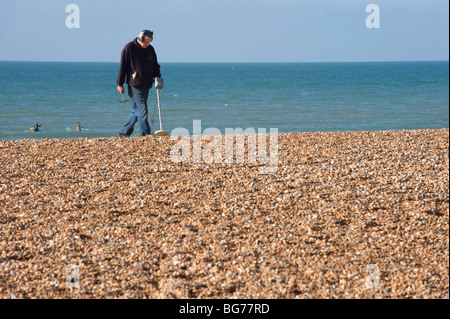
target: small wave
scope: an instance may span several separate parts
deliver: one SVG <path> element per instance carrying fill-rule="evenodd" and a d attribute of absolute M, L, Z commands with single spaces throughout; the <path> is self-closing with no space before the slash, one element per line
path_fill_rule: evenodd
<path fill-rule="evenodd" d="M 69 132 L 74 132 L 78 130 L 75 128 L 66 127 L 65 130 Z M 91 129 L 85 128 L 81 128 L 81 129 L 77 131 L 88 131 Z"/>

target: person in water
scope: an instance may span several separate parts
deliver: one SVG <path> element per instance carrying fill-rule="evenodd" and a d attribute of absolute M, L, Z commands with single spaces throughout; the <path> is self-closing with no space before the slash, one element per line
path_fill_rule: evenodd
<path fill-rule="evenodd" d="M 81 126 L 80 122 L 77 122 L 76 127 L 76 131 L 81 131 Z"/>
<path fill-rule="evenodd" d="M 36 123 L 33 128 L 33 131 L 36 132 L 40 131 L 40 129 L 38 129 L 42 126 L 40 124 Z"/>

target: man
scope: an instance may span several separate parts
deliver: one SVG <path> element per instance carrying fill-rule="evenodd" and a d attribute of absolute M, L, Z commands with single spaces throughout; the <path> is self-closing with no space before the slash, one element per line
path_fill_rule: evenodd
<path fill-rule="evenodd" d="M 139 122 L 141 136 L 151 135 L 151 129 L 148 120 L 148 111 L 147 102 L 149 91 L 153 84 L 154 78 L 161 77 L 160 68 L 154 48 L 150 44 L 153 39 L 153 32 L 148 30 L 142 30 L 137 38 L 125 45 L 121 54 L 121 60 L 117 80 L 117 89 L 122 95 L 125 91 L 123 84 L 128 83 L 128 95 L 130 96 L 133 109 L 129 117 L 119 135 L 121 137 L 129 137 L 133 132 L 135 123 Z"/>

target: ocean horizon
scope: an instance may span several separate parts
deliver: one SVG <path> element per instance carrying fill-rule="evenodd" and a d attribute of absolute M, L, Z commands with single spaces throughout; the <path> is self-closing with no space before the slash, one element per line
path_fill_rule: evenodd
<path fill-rule="evenodd" d="M 394 61 L 390 62 L 213 62 L 160 62 L 164 86 L 160 93 L 163 129 L 169 132 L 177 128 L 184 128 L 193 133 L 193 121 L 201 120 L 203 130 L 210 127 L 217 128 L 224 134 L 226 128 L 259 129 L 277 128 L 279 133 L 304 132 L 369 131 L 417 129 L 440 129 L 449 127 L 449 61 Z M 131 111 L 131 103 L 118 103 L 123 97 L 116 91 L 116 80 L 119 62 L 44 62 L 0 61 L 0 139 L 102 137 L 117 136 Z M 150 124 L 153 132 L 159 129 L 156 90 L 152 87 L 148 102 Z M 34 133 L 30 130 L 36 123 L 40 124 L 43 131 Z M 84 130 L 80 132 L 75 130 L 78 121 Z M 135 133 L 139 133 L 139 127 L 136 123 Z"/>

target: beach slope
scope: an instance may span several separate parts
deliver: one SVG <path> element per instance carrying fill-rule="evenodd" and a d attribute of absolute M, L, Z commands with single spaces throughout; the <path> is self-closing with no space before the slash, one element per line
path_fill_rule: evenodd
<path fill-rule="evenodd" d="M 449 298 L 449 129 L 433 130 L 278 134 L 277 168 L 272 174 L 261 174 L 262 163 L 249 161 L 210 163 L 188 159 L 180 164 L 173 161 L 173 149 L 176 141 L 158 137 L 53 139 L 43 140 L 0 140 L 0 298 Z"/>

